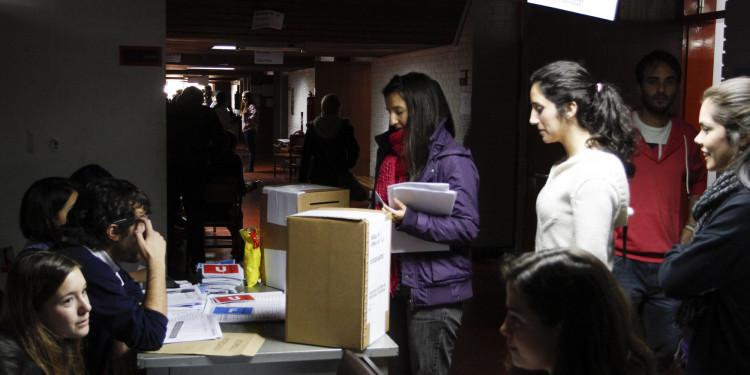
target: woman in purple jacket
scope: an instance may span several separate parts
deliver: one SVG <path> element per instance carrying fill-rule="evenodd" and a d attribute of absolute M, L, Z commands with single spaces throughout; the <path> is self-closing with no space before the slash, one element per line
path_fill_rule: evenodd
<path fill-rule="evenodd" d="M 450 368 L 451 356 L 462 315 L 462 302 L 472 296 L 471 278 L 472 270 L 470 244 L 478 234 L 479 217 L 477 200 L 478 194 L 478 174 L 470 152 L 454 140 L 454 125 L 448 104 L 438 83 L 422 73 L 411 73 L 401 76 L 394 76 L 382 91 L 390 118 L 388 131 L 375 138 L 379 146 L 377 162 L 375 191 L 388 203 L 387 186 L 404 181 L 448 183 L 451 190 L 458 194 L 450 216 L 436 216 L 412 209 L 396 199 L 393 207 L 385 206 L 380 207 L 392 213 L 397 230 L 421 239 L 450 245 L 450 251 L 406 253 L 392 256 L 391 283 L 390 334 L 400 348 L 395 370 L 396 374 L 447 374 Z"/>

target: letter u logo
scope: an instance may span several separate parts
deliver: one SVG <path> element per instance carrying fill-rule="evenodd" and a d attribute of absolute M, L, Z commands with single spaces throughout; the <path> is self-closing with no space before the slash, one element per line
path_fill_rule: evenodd
<path fill-rule="evenodd" d="M 227 272 L 227 267 L 225 266 L 217 266 L 216 269 L 217 272 L 222 273 Z"/>

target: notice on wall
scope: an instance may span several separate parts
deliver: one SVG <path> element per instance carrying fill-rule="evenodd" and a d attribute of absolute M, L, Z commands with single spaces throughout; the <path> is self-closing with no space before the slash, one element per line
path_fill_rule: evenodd
<path fill-rule="evenodd" d="M 617 8 L 618 0 L 528 0 L 528 3 L 540 5 L 581 14 L 612 21 L 614 20 Z"/>
<path fill-rule="evenodd" d="M 281 30 L 283 26 L 284 14 L 282 13 L 270 10 L 258 10 L 253 13 L 252 30 L 263 28 L 270 28 L 274 29 Z"/>
<path fill-rule="evenodd" d="M 462 115 L 470 115 L 471 113 L 471 93 L 463 92 L 462 92 L 460 96 L 459 113 Z"/>
<path fill-rule="evenodd" d="M 254 51 L 255 60 L 255 64 L 283 64 L 283 51 Z"/>

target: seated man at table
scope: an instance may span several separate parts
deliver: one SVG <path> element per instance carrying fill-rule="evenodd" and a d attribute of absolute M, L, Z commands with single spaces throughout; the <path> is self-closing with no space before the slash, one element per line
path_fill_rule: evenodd
<path fill-rule="evenodd" d="M 87 282 L 87 291 L 92 308 L 90 315 L 90 332 L 83 347 L 88 374 L 116 373 L 134 365 L 134 357 L 128 348 L 143 350 L 156 350 L 160 348 L 165 338 L 167 323 L 165 259 L 166 243 L 160 234 L 154 230 L 148 216 L 151 201 L 141 190 L 131 183 L 124 180 L 109 178 L 91 183 L 81 192 L 69 219 L 68 239 L 77 245 L 57 250 L 82 264 L 82 271 Z M 146 294 L 118 262 L 137 262 L 141 260 L 147 264 L 147 290 Z"/>

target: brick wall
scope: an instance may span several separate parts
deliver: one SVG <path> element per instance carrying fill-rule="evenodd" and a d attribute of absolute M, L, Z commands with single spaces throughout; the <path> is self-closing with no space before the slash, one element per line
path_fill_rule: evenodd
<path fill-rule="evenodd" d="M 303 121 L 305 123 L 312 120 L 307 113 L 307 98 L 310 92 L 315 93 L 315 70 L 311 68 L 290 73 L 288 78 L 289 86 L 295 90 L 289 104 L 291 106 L 293 100 L 292 114 L 288 114 L 288 127 L 286 132 L 282 132 L 282 136 L 286 137 L 290 134 L 300 129 L 300 125 Z M 304 112 L 304 118 L 301 118 L 300 112 Z"/>
<path fill-rule="evenodd" d="M 371 96 L 372 104 L 371 131 L 373 137 L 387 130 L 389 125 L 383 97 L 381 93 L 382 89 L 394 75 L 415 72 L 425 73 L 439 83 L 443 90 L 450 107 L 456 127 L 456 137 L 461 143 L 471 124 L 471 112 L 470 105 L 462 110 L 460 106 L 462 95 L 470 100 L 472 87 L 472 29 L 471 20 L 467 19 L 465 24 L 455 45 L 390 56 L 372 60 L 372 92 Z M 373 142 L 370 152 L 371 167 L 371 174 L 374 175 L 377 145 Z M 461 70 L 468 70 L 468 81 L 466 86 L 459 86 L 459 79 L 464 76 Z"/>

